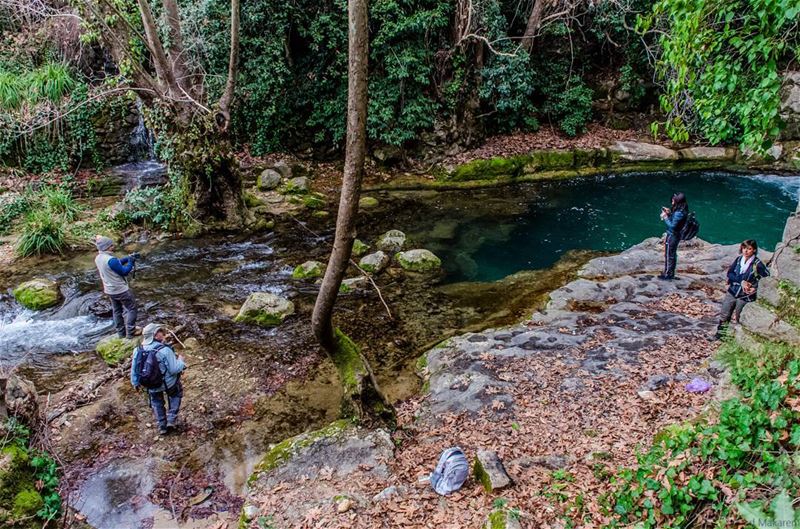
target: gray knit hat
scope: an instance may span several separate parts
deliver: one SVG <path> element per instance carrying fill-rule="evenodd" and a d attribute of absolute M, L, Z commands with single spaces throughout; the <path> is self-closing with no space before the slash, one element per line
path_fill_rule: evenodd
<path fill-rule="evenodd" d="M 108 237 L 97 235 L 95 238 L 95 245 L 99 251 L 105 251 L 109 249 L 114 245 L 114 241 Z"/>

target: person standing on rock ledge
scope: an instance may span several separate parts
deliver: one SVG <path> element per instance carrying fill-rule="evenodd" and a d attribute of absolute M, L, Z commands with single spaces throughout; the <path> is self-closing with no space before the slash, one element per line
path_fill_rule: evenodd
<path fill-rule="evenodd" d="M 769 269 L 757 256 L 758 248 L 756 240 L 744 240 L 740 246 L 740 254 L 730 266 L 727 272 L 727 283 L 728 289 L 722 303 L 719 318 L 719 322 L 715 336 L 716 339 L 722 339 L 725 328 L 732 318 L 737 322 L 744 307 L 748 303 L 756 299 L 759 279 L 770 275 Z"/>
<path fill-rule="evenodd" d="M 104 291 L 111 299 L 113 317 L 117 333 L 120 338 L 132 338 L 142 332 L 135 324 L 137 317 L 137 307 L 135 298 L 130 290 L 126 277 L 135 269 L 135 254 L 119 259 L 111 253 L 115 247 L 114 241 L 108 237 L 96 235 L 95 242 L 98 252 L 95 263 L 102 281 Z"/>
<path fill-rule="evenodd" d="M 671 208 L 662 207 L 662 211 L 660 217 L 665 223 L 667 229 L 665 241 L 665 263 L 663 273 L 657 277 L 663 280 L 671 280 L 675 278 L 675 273 L 677 262 L 677 250 L 680 239 L 680 234 L 688 214 L 688 204 L 684 193 L 678 192 L 672 195 Z"/>

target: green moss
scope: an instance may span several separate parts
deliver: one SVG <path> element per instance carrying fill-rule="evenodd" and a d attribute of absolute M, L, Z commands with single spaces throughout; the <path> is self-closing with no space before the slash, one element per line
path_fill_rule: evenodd
<path fill-rule="evenodd" d="M 234 319 L 234 321 L 242 323 L 252 323 L 264 327 L 271 327 L 279 325 L 282 323 L 284 318 L 279 315 L 261 311 L 237 315 Z"/>
<path fill-rule="evenodd" d="M 462 181 L 494 179 L 500 177 L 515 177 L 521 174 L 523 167 L 528 157 L 514 157 L 508 158 L 496 157 L 486 160 L 475 160 L 457 167 L 447 178 L 447 180 L 459 182 Z"/>
<path fill-rule="evenodd" d="M 15 298 L 20 304 L 29 309 L 34 310 L 42 310 L 56 305 L 60 302 L 61 296 L 57 283 L 47 279 L 36 279 L 20 284 L 13 292 Z"/>
<path fill-rule="evenodd" d="M 428 361 L 427 354 L 422 354 L 417 360 L 415 364 L 415 367 L 416 371 L 420 372 L 424 372 L 427 368 L 428 364 Z"/>
<path fill-rule="evenodd" d="M 329 216 L 331 214 L 327 211 L 323 210 L 317 210 L 312 213 L 312 217 L 319 218 L 325 218 Z"/>
<path fill-rule="evenodd" d="M 292 279 L 304 279 L 321 277 L 324 272 L 324 266 L 322 263 L 315 261 L 308 261 L 300 265 L 299 265 L 292 271 Z"/>
<path fill-rule="evenodd" d="M 18 519 L 35 516 L 37 512 L 45 505 L 41 496 L 35 489 L 30 488 L 21 491 L 15 496 L 12 511 L 12 516 Z"/>
<path fill-rule="evenodd" d="M 362 377 L 366 374 L 366 370 L 362 360 L 358 346 L 345 334 L 339 329 L 335 329 L 336 345 L 336 352 L 333 359 L 339 373 L 346 395 L 351 393 L 355 387 L 359 385 Z"/>
<path fill-rule="evenodd" d="M 359 204 L 359 209 L 369 209 L 377 207 L 379 205 L 379 201 L 376 198 L 368 196 L 360 197 Z"/>
<path fill-rule="evenodd" d="M 488 517 L 488 523 L 487 525 L 489 529 L 506 529 L 507 525 L 507 517 L 508 515 L 505 509 L 496 509 L 491 512 Z"/>
<path fill-rule="evenodd" d="M 352 256 L 359 257 L 363 255 L 368 251 L 370 247 L 359 239 L 355 239 L 353 244 L 352 251 Z"/>
<path fill-rule="evenodd" d="M 264 205 L 264 202 L 262 200 L 252 193 L 248 192 L 243 192 L 243 198 L 245 203 L 248 208 L 253 208 Z"/>
<path fill-rule="evenodd" d="M 324 198 L 316 194 L 310 194 L 302 196 L 302 202 L 304 206 L 310 209 L 317 209 L 321 208 L 325 206 Z"/>
<path fill-rule="evenodd" d="M 543 170 L 565 169 L 575 167 L 575 153 L 571 150 L 543 150 L 539 151 L 535 151 L 533 157 L 538 161 L 539 167 Z"/>
<path fill-rule="evenodd" d="M 268 451 L 262 459 L 256 466 L 247 483 L 252 483 L 258 478 L 258 474 L 270 471 L 284 464 L 297 454 L 300 450 L 309 446 L 319 440 L 337 436 L 346 430 L 353 423 L 349 420 L 345 419 L 341 419 L 334 422 L 322 429 L 302 434 L 283 441 Z"/>
<path fill-rule="evenodd" d="M 96 346 L 96 351 L 109 366 L 115 366 L 125 359 L 131 356 L 133 349 L 140 343 L 135 339 L 129 339 L 113 336 L 102 339 Z"/>
<path fill-rule="evenodd" d="M 414 259 L 409 259 L 410 252 L 402 252 L 397 254 L 397 261 L 404 270 L 422 273 L 436 271 L 441 268 L 441 260 L 435 255 L 429 252 Z"/>
<path fill-rule="evenodd" d="M 491 480 L 480 462 L 480 460 L 476 458 L 473 469 L 473 474 L 476 480 L 481 483 L 484 488 L 487 492 L 491 493 L 493 489 L 491 484 Z"/>

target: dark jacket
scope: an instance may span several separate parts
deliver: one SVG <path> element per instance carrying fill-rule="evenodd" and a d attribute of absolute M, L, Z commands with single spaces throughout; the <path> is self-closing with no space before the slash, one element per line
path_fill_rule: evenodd
<path fill-rule="evenodd" d="M 684 223 L 686 216 L 686 211 L 682 210 L 676 210 L 668 215 L 664 220 L 667 229 L 667 233 L 671 235 L 679 235 Z"/>
<path fill-rule="evenodd" d="M 756 299 L 756 292 L 750 295 L 745 294 L 741 284 L 744 280 L 748 282 L 757 289 L 759 280 L 764 277 L 768 277 L 770 273 L 768 269 L 761 260 L 755 257 L 744 273 L 739 273 L 739 265 L 744 256 L 739 255 L 730 266 L 727 272 L 727 278 L 729 283 L 728 292 L 738 299 L 750 302 Z"/>

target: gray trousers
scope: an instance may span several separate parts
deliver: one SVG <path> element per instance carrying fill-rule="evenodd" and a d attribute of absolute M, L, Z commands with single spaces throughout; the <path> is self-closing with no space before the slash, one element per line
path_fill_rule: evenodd
<path fill-rule="evenodd" d="M 735 316 L 735 319 L 738 323 L 741 312 L 747 303 L 747 301 L 743 299 L 737 298 L 728 292 L 727 291 L 724 300 L 723 298 L 719 316 L 719 322 L 720 326 L 731 321 L 732 317 Z"/>
<path fill-rule="evenodd" d="M 137 320 L 137 307 L 135 298 L 130 290 L 119 294 L 109 295 L 112 307 L 113 318 L 118 336 L 122 338 L 126 337 L 130 338 L 134 337 L 136 318 Z"/>

